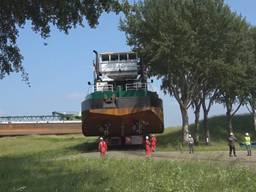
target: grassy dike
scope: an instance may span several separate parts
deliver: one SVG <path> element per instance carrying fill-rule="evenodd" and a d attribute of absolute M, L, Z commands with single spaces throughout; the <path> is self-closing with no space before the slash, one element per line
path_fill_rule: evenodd
<path fill-rule="evenodd" d="M 245 167 L 241 167 L 234 162 L 226 163 L 210 161 L 162 160 L 157 160 L 142 158 L 129 159 L 108 157 L 106 160 L 102 161 L 97 153 L 92 152 L 95 148 L 95 139 L 89 139 L 79 135 L 70 135 L 66 136 L 28 136 L 20 137 L 0 138 L 0 192 L 18 191 L 41 192 L 49 191 L 51 192 L 62 191 L 60 192 L 105 191 L 117 192 L 124 191 L 134 192 L 169 191 L 255 191 L 256 187 L 256 172 Z M 158 147 L 165 149 L 161 143 L 164 139 L 164 134 L 158 139 L 163 138 Z M 173 130 L 168 130 L 166 134 L 170 134 Z M 170 150 L 173 146 L 167 144 Z"/>

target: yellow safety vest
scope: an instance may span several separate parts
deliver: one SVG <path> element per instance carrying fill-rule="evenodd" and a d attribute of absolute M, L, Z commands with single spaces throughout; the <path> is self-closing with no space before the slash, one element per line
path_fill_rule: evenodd
<path fill-rule="evenodd" d="M 251 145 L 251 138 L 249 136 L 245 136 L 245 144 L 247 145 Z"/>

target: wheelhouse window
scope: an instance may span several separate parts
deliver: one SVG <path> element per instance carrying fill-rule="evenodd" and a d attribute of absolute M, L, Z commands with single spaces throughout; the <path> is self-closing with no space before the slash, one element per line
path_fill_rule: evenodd
<path fill-rule="evenodd" d="M 104 54 L 100 57 L 102 57 L 102 61 L 109 61 L 109 55 L 108 54 Z"/>
<path fill-rule="evenodd" d="M 120 61 L 124 61 L 127 60 L 127 54 L 120 54 L 119 57 L 120 57 Z"/>
<path fill-rule="evenodd" d="M 111 60 L 112 61 L 117 61 L 118 59 L 118 54 L 112 54 L 111 56 L 110 54 Z"/>
<path fill-rule="evenodd" d="M 135 60 L 137 58 L 135 53 L 130 53 L 129 56 L 130 61 L 131 60 Z"/>

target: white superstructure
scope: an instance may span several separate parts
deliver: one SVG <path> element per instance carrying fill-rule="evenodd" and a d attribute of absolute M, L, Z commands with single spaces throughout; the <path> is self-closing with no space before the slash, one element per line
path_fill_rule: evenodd
<path fill-rule="evenodd" d="M 139 72 L 139 60 L 136 53 L 132 52 L 128 52 L 114 53 L 108 52 L 110 53 L 99 53 L 98 56 L 98 71 L 101 81 L 106 82 L 113 81 L 117 81 L 134 80 L 138 78 Z"/>

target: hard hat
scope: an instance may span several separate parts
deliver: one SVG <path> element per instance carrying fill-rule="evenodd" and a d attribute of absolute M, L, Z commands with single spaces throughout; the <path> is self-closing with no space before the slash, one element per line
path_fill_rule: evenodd
<path fill-rule="evenodd" d="M 246 136 L 249 136 L 249 133 L 245 133 Z"/>
<path fill-rule="evenodd" d="M 100 137 L 100 140 L 103 140 L 103 137 Z"/>
<path fill-rule="evenodd" d="M 233 134 L 233 132 L 230 132 L 231 137 Z"/>
<path fill-rule="evenodd" d="M 148 135 L 147 137 L 146 135 L 146 139 L 149 139 Z"/>

